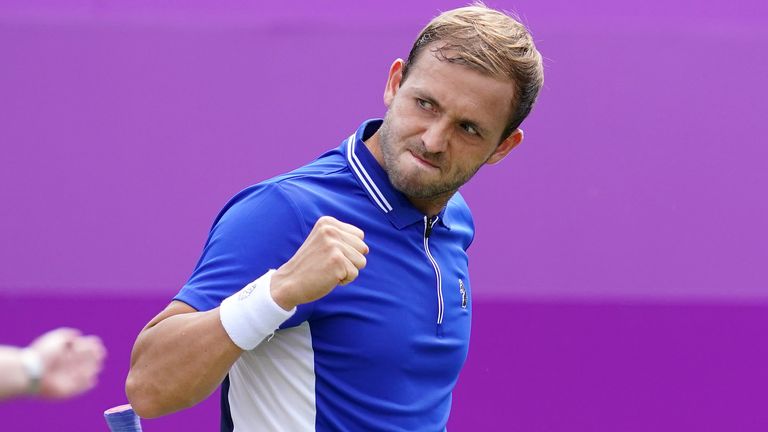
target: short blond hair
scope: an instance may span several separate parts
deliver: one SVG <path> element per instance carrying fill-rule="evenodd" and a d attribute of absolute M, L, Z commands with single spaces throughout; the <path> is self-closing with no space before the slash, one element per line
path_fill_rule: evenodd
<path fill-rule="evenodd" d="M 490 8 L 479 2 L 470 6 L 454 9 L 441 14 L 428 23 L 418 36 L 411 49 L 403 71 L 403 82 L 407 77 L 409 68 L 414 65 L 419 55 L 426 46 L 433 46 L 431 50 L 440 60 L 465 65 L 488 75 L 511 80 L 514 84 L 515 96 L 512 102 L 512 115 L 502 136 L 502 140 L 509 136 L 529 114 L 544 82 L 542 57 L 536 48 L 530 32 L 513 16 Z"/>

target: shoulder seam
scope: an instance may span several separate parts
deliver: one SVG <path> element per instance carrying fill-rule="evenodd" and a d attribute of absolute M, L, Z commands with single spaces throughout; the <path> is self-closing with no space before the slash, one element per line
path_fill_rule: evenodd
<path fill-rule="evenodd" d="M 291 172 L 280 176 L 266 181 L 276 185 L 296 179 L 301 179 L 312 175 L 308 173 L 299 173 Z M 349 166 L 345 165 L 332 170 L 326 171 L 323 175 L 335 174 L 344 170 L 349 170 Z"/>

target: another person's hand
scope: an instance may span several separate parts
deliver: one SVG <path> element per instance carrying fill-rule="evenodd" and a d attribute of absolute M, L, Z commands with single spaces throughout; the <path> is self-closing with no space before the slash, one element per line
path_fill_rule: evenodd
<path fill-rule="evenodd" d="M 68 328 L 60 328 L 45 333 L 33 341 L 27 349 L 39 356 L 43 367 L 39 385 L 39 396 L 46 398 L 66 398 L 85 392 L 96 385 L 98 375 L 102 369 L 103 361 L 106 354 L 106 350 L 98 336 L 83 336 L 79 330 Z"/>
<path fill-rule="evenodd" d="M 364 232 L 358 228 L 329 216 L 319 218 L 306 240 L 290 260 L 280 267 L 273 275 L 271 281 L 271 293 L 276 303 L 288 311 L 298 304 L 308 303 L 326 295 L 338 285 L 345 285 L 356 279 L 360 271 L 366 264 L 365 256 L 369 250 L 364 241 Z"/>

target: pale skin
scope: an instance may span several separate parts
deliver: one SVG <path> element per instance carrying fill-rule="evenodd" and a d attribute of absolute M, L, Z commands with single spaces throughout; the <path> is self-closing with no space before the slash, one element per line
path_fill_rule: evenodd
<path fill-rule="evenodd" d="M 131 367 L 126 383 L 126 393 L 137 415 L 146 418 L 158 417 L 194 405 L 208 396 L 219 386 L 232 365 L 243 352 L 232 342 L 221 324 L 218 308 L 200 313 L 182 302 L 174 301 L 148 324 L 138 336 L 131 357 Z M 275 302 L 286 310 L 323 297 L 338 285 L 345 285 L 353 281 L 365 266 L 368 250 L 362 230 L 331 217 L 321 217 L 317 222 L 305 241 L 293 257 L 272 275 L 270 291 Z"/>
<path fill-rule="evenodd" d="M 408 77 L 403 81 L 404 61 L 400 59 L 395 60 L 390 68 L 384 95 L 384 102 L 388 109 L 384 125 L 365 143 L 393 180 L 393 173 L 399 173 L 403 184 L 393 181 L 394 185 L 407 195 L 412 204 L 429 217 L 439 213 L 461 184 L 455 184 L 459 178 L 462 184 L 484 164 L 496 164 L 506 157 L 523 139 L 523 131 L 517 128 L 506 139 L 501 139 L 511 112 L 511 102 L 515 87 L 511 81 L 488 76 L 467 67 L 440 60 L 426 47 L 411 67 Z M 419 190 L 434 184 L 448 184 L 446 191 L 426 197 L 410 195 L 405 189 Z M 384 130 L 391 136 L 386 146 L 382 145 Z M 386 155 L 387 151 L 391 156 L 389 161 Z"/>
<path fill-rule="evenodd" d="M 406 80 L 402 79 L 403 60 L 397 59 L 390 68 L 384 99 L 389 112 L 384 124 L 366 143 L 374 156 L 390 175 L 396 174 L 404 187 L 417 189 L 432 185 L 451 185 L 452 181 L 472 175 L 481 165 L 498 163 L 523 139 L 522 131 L 518 130 L 502 141 L 501 136 L 510 113 L 513 87 L 511 82 L 490 77 L 462 66 L 439 61 L 427 51 L 417 61 Z M 201 313 L 182 302 L 174 301 L 148 323 L 138 336 L 131 357 L 131 367 L 126 383 L 126 391 L 135 411 L 142 417 L 149 418 L 161 416 L 194 405 L 208 396 L 217 388 L 242 352 L 231 340 L 222 326 L 218 308 Z M 276 303 L 286 310 L 322 298 L 338 286 L 353 282 L 365 266 L 368 247 L 364 241 L 364 233 L 356 227 L 326 216 L 319 219 L 297 253 L 273 274 L 270 291 Z M 451 187 L 431 197 L 412 197 L 402 188 L 415 207 L 430 216 L 439 213 L 456 190 Z M 389 135 L 383 138 L 381 131 L 388 128 Z"/>
<path fill-rule="evenodd" d="M 31 396 L 49 399 L 62 399 L 76 396 L 93 388 L 97 384 L 99 372 L 101 372 L 106 351 L 100 339 L 95 336 L 85 336 L 78 330 L 70 328 L 59 328 L 45 333 L 34 340 L 29 346 L 22 348 L 7 346 L 0 346 L 0 400 L 21 396 Z M 37 393 L 29 393 L 30 379 L 25 370 L 21 359 L 23 350 L 29 350 L 40 358 L 42 365 L 42 374 Z"/>

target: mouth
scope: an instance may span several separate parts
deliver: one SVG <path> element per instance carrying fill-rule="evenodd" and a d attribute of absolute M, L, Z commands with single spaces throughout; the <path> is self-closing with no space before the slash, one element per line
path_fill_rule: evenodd
<path fill-rule="evenodd" d="M 410 149 L 409 152 L 414 159 L 420 164 L 426 167 L 434 169 L 440 169 L 440 167 L 420 157 L 412 151 Z"/>

